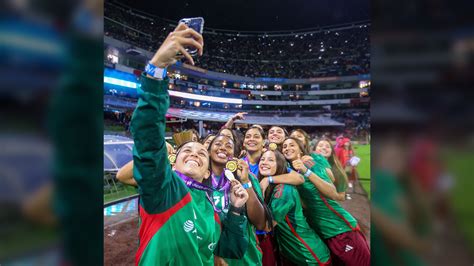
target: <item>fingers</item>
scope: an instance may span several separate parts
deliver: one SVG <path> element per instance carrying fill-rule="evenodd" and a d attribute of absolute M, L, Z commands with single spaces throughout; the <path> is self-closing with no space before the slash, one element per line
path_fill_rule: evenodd
<path fill-rule="evenodd" d="M 240 185 L 241 187 L 241 183 L 237 180 L 236 181 L 235 179 L 231 181 L 231 185 L 232 187 L 231 191 L 232 190 L 236 188 Z"/>
<path fill-rule="evenodd" d="M 204 45 L 203 40 L 203 39 L 202 35 L 197 32 L 193 29 L 186 26 L 186 29 L 182 31 L 177 32 L 178 35 L 182 37 L 188 38 L 192 37 L 193 38 L 199 43 L 200 43 L 202 47 Z"/>
<path fill-rule="evenodd" d="M 234 194 L 239 197 L 242 198 L 244 198 L 246 193 L 245 189 L 241 186 L 240 186 L 235 190 Z"/>
<path fill-rule="evenodd" d="M 174 32 L 181 31 L 188 29 L 188 26 L 187 25 L 183 23 L 179 23 L 175 29 Z"/>
<path fill-rule="evenodd" d="M 177 39 L 182 46 L 191 46 L 197 48 L 199 52 L 199 55 L 202 55 L 203 51 L 203 49 L 202 45 L 195 40 L 191 38 L 177 37 Z"/>
<path fill-rule="evenodd" d="M 180 46 L 178 49 L 186 58 L 189 63 L 193 65 L 195 64 L 193 58 L 191 56 L 186 50 L 183 46 Z"/>

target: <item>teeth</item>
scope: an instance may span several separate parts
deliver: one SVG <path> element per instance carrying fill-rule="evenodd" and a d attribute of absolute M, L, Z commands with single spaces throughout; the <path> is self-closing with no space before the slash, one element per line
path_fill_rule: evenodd
<path fill-rule="evenodd" d="M 191 164 L 195 166 L 199 166 L 198 162 L 197 162 L 193 160 L 189 160 L 185 163 L 187 164 Z"/>

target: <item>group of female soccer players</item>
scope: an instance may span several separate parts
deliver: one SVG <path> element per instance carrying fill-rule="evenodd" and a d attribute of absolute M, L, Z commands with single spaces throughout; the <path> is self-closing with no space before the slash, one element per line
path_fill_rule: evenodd
<path fill-rule="evenodd" d="M 139 210 L 140 214 L 139 247 L 135 257 L 138 265 L 370 265 L 370 250 L 355 218 L 340 206 L 337 200 L 343 200 L 347 181 L 329 140 L 322 139 L 317 142 L 313 153 L 309 149 L 309 141 L 305 131 L 297 130 L 288 135 L 283 127 L 273 126 L 266 133 L 260 125 L 249 126 L 241 141 L 231 128 L 232 120 L 216 135 L 205 139 L 201 142 L 191 139 L 176 147 L 176 151 L 165 142 L 165 115 L 169 106 L 168 81 L 146 72 L 142 76 L 138 103 L 132 118 L 131 129 L 134 140 L 133 163 L 128 164 L 119 172 L 118 177 L 121 181 L 138 185 L 140 196 Z M 150 62 L 156 67 L 165 67 L 176 62 L 179 53 L 187 57 L 184 45 L 195 46 L 202 55 L 202 36 L 181 23 L 167 38 Z M 233 117 L 241 120 L 242 113 Z"/>

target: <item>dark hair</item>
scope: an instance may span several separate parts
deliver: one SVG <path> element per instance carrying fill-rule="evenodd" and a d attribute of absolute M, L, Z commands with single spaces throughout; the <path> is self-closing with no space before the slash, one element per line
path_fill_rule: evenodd
<path fill-rule="evenodd" d="M 331 167 L 331 171 L 333 172 L 335 179 L 335 185 L 338 192 L 342 192 L 346 190 L 348 181 L 348 179 L 344 169 L 341 164 L 338 158 L 336 157 L 334 147 L 329 139 L 325 137 L 323 137 L 317 141 L 315 145 L 315 149 L 321 141 L 325 141 L 329 143 L 331 150 L 331 154 L 327 159 Z"/>
<path fill-rule="evenodd" d="M 259 125 L 253 125 L 247 129 L 244 134 L 244 138 L 245 136 L 245 135 L 249 130 L 253 129 L 257 129 L 261 135 L 264 140 L 266 137 L 265 132 L 261 126 Z"/>
<path fill-rule="evenodd" d="M 279 150 L 275 150 L 273 151 L 269 150 L 265 152 L 272 152 L 275 154 L 276 162 L 277 167 L 274 176 L 280 175 L 288 173 L 287 164 L 286 158 L 283 155 Z M 264 196 L 265 202 L 267 204 L 268 204 L 274 189 L 277 184 L 270 184 L 270 185 L 267 189 Z M 259 181 L 263 179 L 264 175 L 263 177 L 259 171 L 258 177 Z"/>
<path fill-rule="evenodd" d="M 282 129 L 285 135 L 285 137 L 286 137 L 290 136 L 288 134 L 288 132 L 285 127 L 279 126 L 271 126 L 268 131 L 270 131 L 272 128 L 277 127 Z"/>
<path fill-rule="evenodd" d="M 282 146 L 283 148 L 283 143 L 287 141 L 288 140 L 292 140 L 296 142 L 303 156 L 308 155 L 310 154 L 304 149 L 304 145 L 300 140 L 293 137 L 288 137 L 283 141 Z"/>
<path fill-rule="evenodd" d="M 192 128 L 193 129 L 188 129 L 193 132 L 193 134 L 197 136 L 197 140 L 199 141 L 200 140 L 200 136 L 198 131 L 196 129 Z"/>
<path fill-rule="evenodd" d="M 300 133 L 304 136 L 305 140 L 303 144 L 304 144 L 304 148 L 306 153 L 309 154 L 310 152 L 309 135 L 303 130 L 299 128 L 292 130 L 289 136 L 295 132 L 299 132 Z"/>
<path fill-rule="evenodd" d="M 214 136 L 214 137 L 217 136 L 213 134 L 209 134 L 203 139 L 202 139 L 200 143 L 203 144 L 211 137 Z"/>

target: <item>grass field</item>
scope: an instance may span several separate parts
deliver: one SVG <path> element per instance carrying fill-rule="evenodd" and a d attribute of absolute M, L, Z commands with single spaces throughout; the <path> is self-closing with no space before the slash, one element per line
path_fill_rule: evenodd
<path fill-rule="evenodd" d="M 470 153 L 458 154 L 460 153 L 452 153 L 445 156 L 449 172 L 454 177 L 454 187 L 451 193 L 451 201 L 454 214 L 461 231 L 466 237 L 470 246 L 471 252 L 474 252 L 474 228 L 472 225 L 472 221 L 474 221 L 474 212 L 472 209 L 472 205 L 468 202 L 472 202 L 471 195 L 474 184 L 474 180 L 472 177 L 472 167 L 474 160 L 474 155 Z"/>
<path fill-rule="evenodd" d="M 128 186 L 124 185 L 119 191 L 119 192 L 108 193 L 104 193 L 104 204 L 119 199 L 124 198 L 129 196 L 138 194 L 138 193 L 137 189 L 131 186 Z"/>
<path fill-rule="evenodd" d="M 370 171 L 370 145 L 354 145 L 354 147 L 355 153 L 357 157 L 361 158 L 361 160 L 357 168 L 360 178 L 360 182 L 362 186 L 364 189 L 368 194 L 369 200 L 370 198 L 370 180 L 371 176 Z"/>

